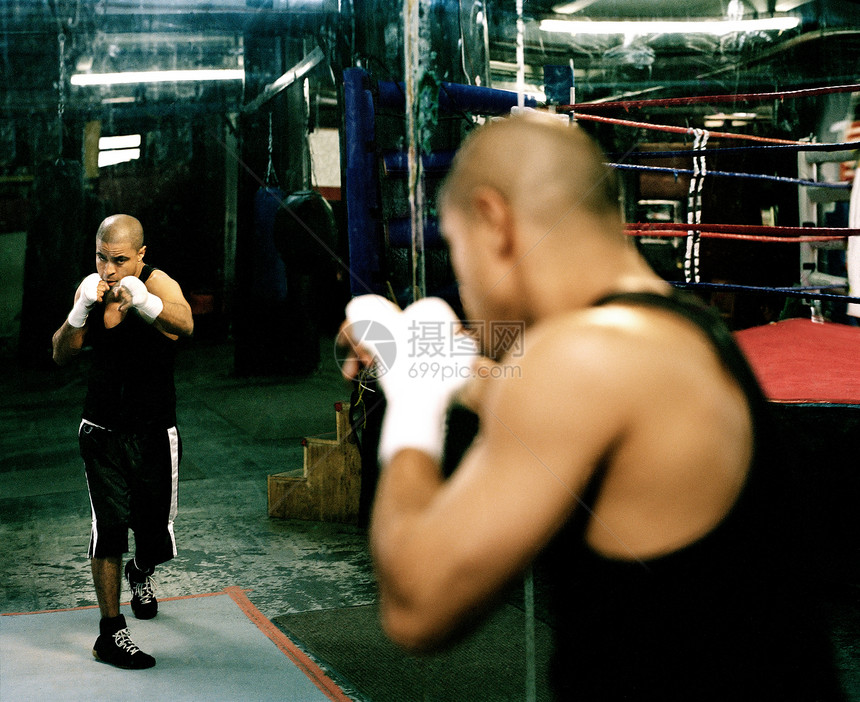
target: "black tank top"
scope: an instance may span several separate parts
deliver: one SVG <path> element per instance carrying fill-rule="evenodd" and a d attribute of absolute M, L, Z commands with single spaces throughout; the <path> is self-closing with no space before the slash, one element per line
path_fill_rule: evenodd
<path fill-rule="evenodd" d="M 717 313 L 687 294 L 676 291 L 669 296 L 646 293 L 615 294 L 596 303 L 657 307 L 682 315 L 702 330 L 746 394 L 752 411 L 755 435 L 754 459 L 745 485 L 733 508 L 719 524 L 704 537 L 673 553 L 645 561 L 612 560 L 595 552 L 584 542 L 590 511 L 579 507 L 536 565 L 536 576 L 547 581 L 551 622 L 556 636 L 551 676 L 557 699 L 578 700 L 738 701 L 841 700 L 832 664 L 829 641 L 804 583 L 801 566 L 791 555 L 791 498 L 766 401 L 749 366 Z M 605 476 L 605 467 L 596 471 L 582 497 L 590 509 L 597 501 Z M 672 441 L 672 426 L 666 426 L 666 441 Z"/>
<path fill-rule="evenodd" d="M 176 398 L 174 380 L 175 342 L 140 317 L 135 310 L 129 310 L 122 322 L 110 329 L 104 328 L 104 304 L 97 304 L 90 313 L 87 341 L 92 347 L 87 393 L 84 406 L 83 418 L 100 426 L 113 430 L 136 431 L 168 428 L 176 425 Z M 145 264 L 139 277 L 144 283 L 155 269 Z"/>

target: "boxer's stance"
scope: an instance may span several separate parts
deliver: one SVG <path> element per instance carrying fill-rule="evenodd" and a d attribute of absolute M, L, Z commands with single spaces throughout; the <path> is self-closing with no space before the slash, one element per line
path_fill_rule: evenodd
<path fill-rule="evenodd" d="M 119 605 L 123 574 L 132 591 L 131 607 L 136 617 L 146 619 L 156 616 L 157 606 L 151 576 L 156 566 L 176 556 L 173 526 L 177 504 L 178 467 L 182 448 L 176 425 L 174 373 L 175 339 L 193 334 L 192 312 L 176 280 L 143 262 L 145 250 L 142 225 L 133 217 L 120 214 L 106 218 L 96 233 L 96 269 L 78 287 L 70 315 L 53 336 L 53 359 L 62 366 L 78 354 L 85 342 L 92 348 L 88 387 L 79 433 L 80 450 L 85 463 L 93 520 L 88 552 L 101 616 L 100 633 L 92 652 L 100 660 L 124 668 L 147 668 L 155 665 L 155 658 L 141 651 L 132 641 Z M 135 556 L 122 568 L 122 555 L 128 551 L 128 528 L 134 530 Z"/>
<path fill-rule="evenodd" d="M 433 649 L 485 607 L 535 559 L 549 576 L 556 641 L 551 682 L 559 700 L 821 700 L 838 698 L 826 638 L 794 583 L 793 562 L 783 551 L 785 515 L 764 397 L 721 320 L 656 276 L 624 235 L 616 187 L 599 150 L 580 128 L 535 115 L 498 120 L 476 130 L 460 148 L 440 195 L 440 217 L 468 319 L 487 323 L 522 320 L 522 353 L 499 355 L 490 334 L 483 335 L 483 360 L 472 355 L 451 311 L 439 299 L 423 299 L 402 312 L 378 296 L 361 296 L 349 302 L 344 332 L 356 350 L 343 372 L 352 378 L 361 363 L 375 363 L 388 404 L 380 444 L 381 475 L 371 521 L 371 544 L 380 587 L 383 625 L 392 639 L 410 649 Z M 456 392 L 480 417 L 477 437 L 449 480 L 440 475 L 445 409 Z M 389 329 L 397 345 L 396 357 L 378 341 L 384 334 L 362 334 L 370 319 Z"/>

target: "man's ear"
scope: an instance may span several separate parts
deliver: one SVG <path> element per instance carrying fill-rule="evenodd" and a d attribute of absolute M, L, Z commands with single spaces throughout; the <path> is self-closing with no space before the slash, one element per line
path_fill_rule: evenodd
<path fill-rule="evenodd" d="M 140 248 L 138 252 L 139 256 L 139 261 L 142 261 L 144 257 L 146 251 L 146 247 L 145 245 Z"/>
<path fill-rule="evenodd" d="M 513 249 L 514 243 L 513 239 L 515 230 L 511 208 L 506 200 L 498 190 L 485 186 L 480 186 L 473 191 L 472 196 L 473 209 L 486 230 L 481 233 L 484 238 L 483 245 L 489 247 L 490 251 L 503 255 L 508 253 Z"/>

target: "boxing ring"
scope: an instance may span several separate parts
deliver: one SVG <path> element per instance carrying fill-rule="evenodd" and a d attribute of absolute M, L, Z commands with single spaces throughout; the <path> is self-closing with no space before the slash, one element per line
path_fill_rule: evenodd
<path fill-rule="evenodd" d="M 847 242 L 860 235 L 860 185 L 856 176 L 853 183 L 819 180 L 809 163 L 856 161 L 859 154 L 857 142 L 820 143 L 763 137 L 752 134 L 720 132 L 648 123 L 594 114 L 615 109 L 627 111 L 655 106 L 678 106 L 808 98 L 832 93 L 860 91 L 860 85 L 847 85 L 774 93 L 688 97 L 573 105 L 566 108 L 574 119 L 612 125 L 618 128 L 654 130 L 694 137 L 690 150 L 637 152 L 632 160 L 678 156 L 693 159 L 692 169 L 658 167 L 634 163 L 612 163 L 615 169 L 689 177 L 687 222 L 637 222 L 627 225 L 628 235 L 643 238 L 665 237 L 675 239 L 682 233 L 685 245 L 684 279 L 673 284 L 702 293 L 763 294 L 797 300 L 810 311 L 806 318 L 792 318 L 736 331 L 736 336 L 758 377 L 768 398 L 774 403 L 794 403 L 860 405 L 860 329 L 856 324 L 860 257 L 849 253 L 838 275 L 828 269 L 827 260 L 821 265 L 820 252 L 857 249 Z M 799 187 L 799 218 L 805 226 L 789 226 L 703 223 L 701 194 L 703 182 L 717 179 L 749 179 Z M 701 257 L 702 241 L 708 239 L 762 244 L 797 244 L 799 249 L 797 278 L 789 288 L 704 282 Z M 763 173 L 729 172 L 707 168 L 708 157 L 728 153 L 754 152 L 764 160 L 773 151 L 798 153 L 798 177 L 794 178 Z M 850 200 L 849 227 L 817 227 L 813 198 L 809 192 L 832 192 L 824 201 Z M 821 304 L 845 305 L 847 325 L 825 321 Z M 707 149 L 709 139 L 756 144 Z M 854 436 L 855 449 L 860 449 L 860 430 Z"/>
<path fill-rule="evenodd" d="M 860 340 L 860 328 L 830 323 L 819 323 L 800 318 L 783 320 L 769 325 L 736 332 L 736 338 L 752 364 L 767 397 L 773 402 L 860 405 Z"/>

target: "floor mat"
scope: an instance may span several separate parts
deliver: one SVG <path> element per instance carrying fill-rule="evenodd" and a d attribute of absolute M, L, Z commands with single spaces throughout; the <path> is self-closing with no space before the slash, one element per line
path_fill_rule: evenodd
<path fill-rule="evenodd" d="M 477 630 L 448 650 L 431 656 L 415 657 L 406 654 L 386 638 L 379 624 L 377 606 L 369 605 L 342 609 L 313 611 L 276 617 L 272 620 L 295 641 L 347 681 L 350 687 L 372 702 L 437 701 L 468 700 L 472 702 L 521 701 L 526 699 L 526 654 L 524 612 L 510 605 L 503 606 Z M 552 631 L 538 620 L 535 627 L 536 700 L 551 700 L 547 680 Z"/>
<path fill-rule="evenodd" d="M 127 672 L 96 661 L 91 652 L 98 630 L 98 610 L 89 608 L 0 616 L 0 698 L 11 701 L 78 700 L 87 701 L 125 697 L 152 700 L 205 700 L 209 701 L 268 700 L 307 702 L 350 699 L 303 653 L 258 611 L 239 588 L 231 587 L 220 593 L 159 601 L 159 615 L 151 621 L 138 621 L 123 607 L 135 643 L 157 659 L 154 669 Z"/>

